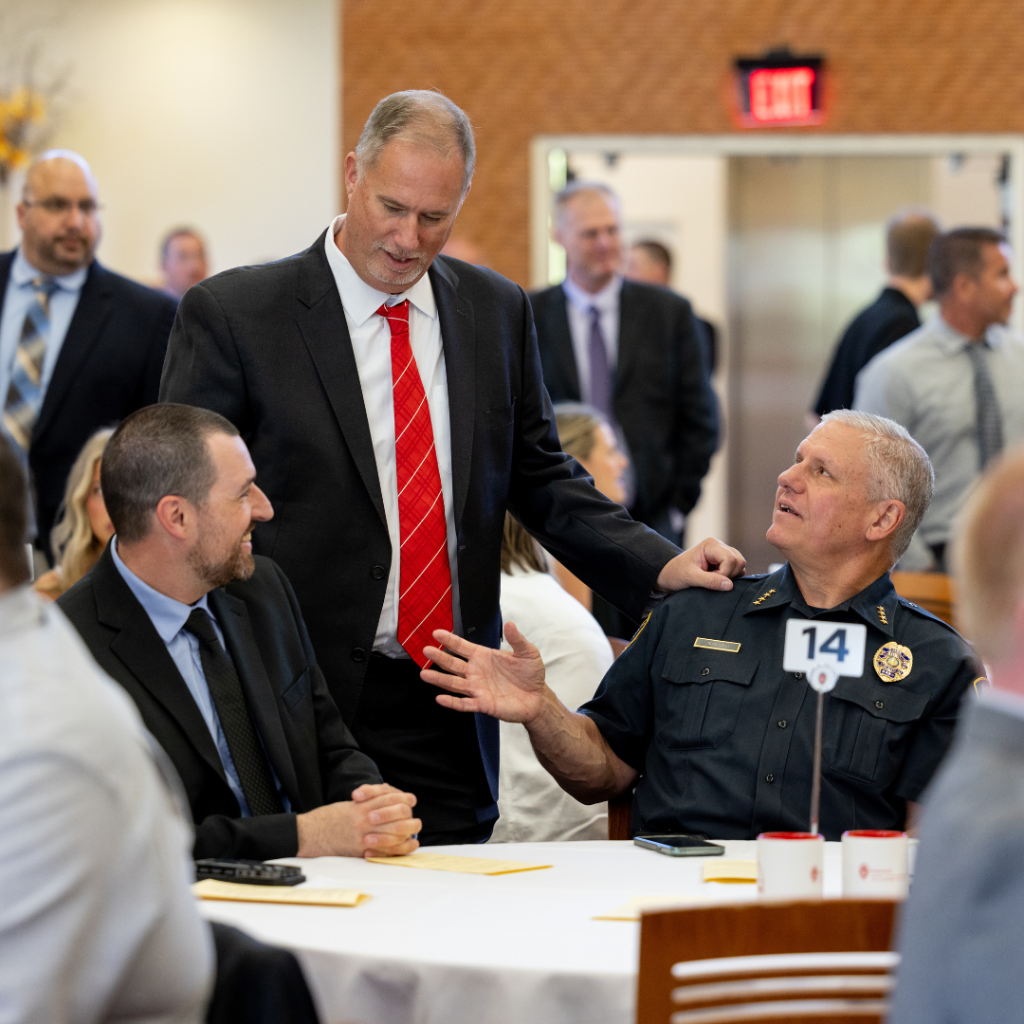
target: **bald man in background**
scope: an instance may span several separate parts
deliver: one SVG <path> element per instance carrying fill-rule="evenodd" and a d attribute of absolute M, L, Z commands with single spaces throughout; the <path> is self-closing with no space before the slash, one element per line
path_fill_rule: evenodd
<path fill-rule="evenodd" d="M 157 400 L 161 369 L 176 308 L 175 300 L 103 268 L 94 258 L 102 234 L 97 183 L 86 160 L 70 150 L 44 152 L 29 168 L 17 214 L 23 240 L 14 251 L 0 254 L 0 399 L 3 403 L 2 431 L 30 476 L 34 491 L 35 546 L 49 557 L 49 537 L 63 494 L 67 475 L 84 442 L 100 427 L 116 424 L 128 414 Z"/>

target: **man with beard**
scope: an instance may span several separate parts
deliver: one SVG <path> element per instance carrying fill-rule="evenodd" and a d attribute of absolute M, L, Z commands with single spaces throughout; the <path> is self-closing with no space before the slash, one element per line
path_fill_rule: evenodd
<path fill-rule="evenodd" d="M 412 816 L 416 797 L 382 783 L 375 763 L 360 751 L 328 691 L 291 586 L 274 561 L 252 555 L 252 528 L 272 518 L 274 509 L 258 486 L 249 452 L 234 426 L 215 413 L 182 405 L 150 405 L 127 418 L 113 434 L 104 453 L 100 482 L 116 533 L 94 569 L 59 601 L 101 666 L 127 690 L 139 708 L 146 726 L 167 752 L 182 778 L 196 827 L 195 856 L 264 859 L 293 856 L 404 854 L 416 848 L 420 821 Z"/>

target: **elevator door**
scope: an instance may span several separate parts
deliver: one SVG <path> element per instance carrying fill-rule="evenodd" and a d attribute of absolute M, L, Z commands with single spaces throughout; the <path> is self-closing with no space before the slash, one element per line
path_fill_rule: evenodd
<path fill-rule="evenodd" d="M 818 389 L 838 336 L 853 314 L 874 299 L 884 282 L 884 233 L 886 220 L 902 205 L 929 205 L 934 197 L 935 160 L 927 157 L 786 157 L 734 157 L 729 163 L 728 307 L 730 332 L 729 539 L 746 554 L 750 571 L 763 571 L 782 556 L 764 540 L 772 512 L 778 473 L 791 464 L 796 446 L 805 435 L 805 416 L 816 401 Z"/>

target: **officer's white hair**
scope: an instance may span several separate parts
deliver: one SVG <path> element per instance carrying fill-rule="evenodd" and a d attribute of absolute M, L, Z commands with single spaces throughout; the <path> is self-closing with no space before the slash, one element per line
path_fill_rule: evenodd
<path fill-rule="evenodd" d="M 826 414 L 821 423 L 836 422 L 859 431 L 865 443 L 865 454 L 870 468 L 872 485 L 868 498 L 871 502 L 893 500 L 902 502 L 906 510 L 904 518 L 891 537 L 890 550 L 894 565 L 907 549 L 931 501 L 934 488 L 934 473 L 928 454 L 903 426 L 887 418 L 863 412 L 843 409 Z"/>
<path fill-rule="evenodd" d="M 616 210 L 620 210 L 621 204 L 617 193 L 608 185 L 599 181 L 578 179 L 570 182 L 554 195 L 555 219 L 559 228 L 563 225 L 569 202 L 578 195 L 588 193 L 596 193 L 604 196 Z"/>

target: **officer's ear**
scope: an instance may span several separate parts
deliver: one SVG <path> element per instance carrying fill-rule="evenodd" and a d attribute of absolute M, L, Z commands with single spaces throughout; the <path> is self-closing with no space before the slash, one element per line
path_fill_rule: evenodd
<path fill-rule="evenodd" d="M 866 532 L 866 539 L 870 542 L 877 542 L 890 537 L 904 519 L 906 512 L 905 505 L 900 501 L 893 499 L 875 504 L 873 517 Z"/>

